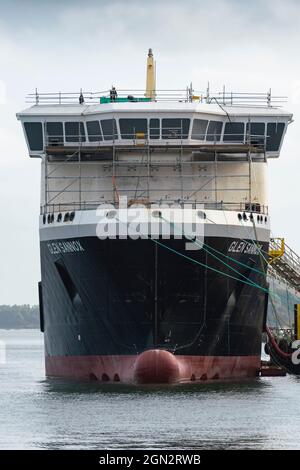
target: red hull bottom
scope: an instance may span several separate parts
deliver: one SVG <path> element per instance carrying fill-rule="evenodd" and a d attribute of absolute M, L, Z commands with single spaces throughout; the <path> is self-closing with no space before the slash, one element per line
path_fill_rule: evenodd
<path fill-rule="evenodd" d="M 260 368 L 260 356 L 176 356 L 167 351 L 161 350 L 150 350 L 136 356 L 63 356 L 46 357 L 46 376 L 72 378 L 84 380 L 98 380 L 104 382 L 115 382 L 143 384 L 204 382 L 208 380 L 227 380 L 248 378 L 257 376 Z"/>

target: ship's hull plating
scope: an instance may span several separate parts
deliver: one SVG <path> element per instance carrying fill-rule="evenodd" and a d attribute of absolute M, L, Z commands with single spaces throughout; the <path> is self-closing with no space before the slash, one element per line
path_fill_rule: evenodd
<path fill-rule="evenodd" d="M 58 376 L 105 381 L 146 383 L 221 380 L 257 376 L 260 365 L 261 339 L 266 299 L 264 291 L 248 283 L 265 286 L 265 276 L 258 272 L 262 269 L 259 255 L 253 251 L 252 241 L 244 242 L 229 237 L 207 237 L 204 242 L 215 250 L 209 254 L 206 249 L 186 251 L 186 240 L 160 240 L 168 249 L 150 240 L 100 240 L 96 237 L 84 237 L 60 240 L 41 241 L 42 291 L 42 301 L 45 339 L 46 375 Z M 267 250 L 267 243 L 263 242 L 263 249 Z M 238 271 L 229 270 L 228 264 Z M 236 259 L 240 264 L 234 263 L 230 258 Z"/>

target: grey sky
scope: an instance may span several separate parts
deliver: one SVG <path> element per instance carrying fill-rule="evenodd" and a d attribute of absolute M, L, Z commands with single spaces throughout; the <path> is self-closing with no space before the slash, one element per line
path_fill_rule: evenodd
<path fill-rule="evenodd" d="M 300 68 L 299 55 L 300 33 L 300 2 L 296 0 L 254 0 L 247 2 L 232 0 L 141 1 L 71 0 L 50 1 L 18 0 L 0 1 L 1 10 L 0 25 L 0 143 L 1 147 L 0 166 L 0 303 L 37 303 L 36 285 L 39 278 L 38 217 L 39 210 L 40 162 L 27 157 L 20 125 L 15 118 L 15 113 L 25 107 L 25 95 L 36 87 L 42 91 L 75 91 L 81 88 L 93 91 L 107 89 L 112 83 L 121 88 L 142 88 L 145 80 L 145 59 L 148 47 L 153 48 L 157 62 L 158 88 L 183 88 L 192 80 L 196 89 L 205 89 L 208 80 L 217 92 L 224 84 L 235 91 L 267 91 L 271 86 L 274 93 L 289 95 L 288 109 L 294 113 L 295 122 L 289 128 L 280 160 L 269 161 L 270 204 L 273 234 L 285 237 L 292 247 L 300 253 L 299 220 L 298 222 L 300 158 L 297 146 L 298 131 L 300 124 Z"/>

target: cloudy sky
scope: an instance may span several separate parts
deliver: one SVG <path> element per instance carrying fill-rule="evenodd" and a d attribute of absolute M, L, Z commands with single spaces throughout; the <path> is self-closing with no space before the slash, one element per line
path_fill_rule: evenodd
<path fill-rule="evenodd" d="M 297 147 L 297 140 L 300 128 L 300 2 L 296 0 L 253 0 L 249 2 L 238 0 L 179 0 L 167 1 L 61 0 L 0 0 L 0 203 L 0 303 L 37 303 L 37 282 L 40 278 L 38 241 L 39 181 L 40 161 L 28 158 L 20 126 L 14 114 L 25 107 L 25 95 L 37 88 L 41 91 L 75 91 L 81 88 L 95 91 L 109 88 L 112 83 L 121 88 L 142 88 L 145 81 L 145 56 L 149 47 L 153 48 L 157 62 L 158 88 L 183 88 L 192 81 L 196 89 L 205 89 L 208 79 L 214 90 L 219 91 L 223 85 L 235 91 L 267 91 L 271 86 L 274 94 L 289 96 L 287 108 L 294 113 L 295 122 L 289 127 L 281 158 L 269 163 L 269 188 L 273 235 L 285 236 L 289 244 L 300 253 L 299 197 L 300 153 Z"/>

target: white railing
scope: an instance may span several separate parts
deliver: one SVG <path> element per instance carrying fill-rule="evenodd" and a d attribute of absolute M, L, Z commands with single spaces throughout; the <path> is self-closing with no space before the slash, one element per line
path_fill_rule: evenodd
<path fill-rule="evenodd" d="M 103 200 L 96 199 L 96 200 L 53 203 L 49 202 L 40 207 L 40 214 L 49 214 L 67 211 L 86 210 L 96 210 L 102 203 L 108 204 L 117 205 L 114 199 L 102 201 Z M 183 204 L 189 204 L 193 207 L 199 206 L 199 204 L 203 204 L 203 209 L 210 210 L 233 211 L 239 211 L 242 213 L 249 210 L 248 205 L 244 203 L 226 202 L 222 201 L 218 202 L 210 202 L 210 203 L 198 201 L 185 201 L 184 203 L 180 204 L 177 199 L 172 200 L 172 199 L 165 200 L 161 199 L 149 199 L 145 205 L 149 204 L 175 204 L 183 207 Z M 264 215 L 264 216 L 268 215 L 268 206 L 259 206 L 259 210 L 258 208 L 251 212 L 258 215 L 258 217 Z"/>
<path fill-rule="evenodd" d="M 117 89 L 117 97 L 111 95 L 111 91 L 107 90 L 96 92 L 89 91 L 65 92 L 40 92 L 36 89 L 34 93 L 31 93 L 26 96 L 26 102 L 37 105 L 48 104 L 57 104 L 61 105 L 68 104 L 99 104 L 100 102 L 124 102 L 145 101 L 168 102 L 194 102 L 211 104 L 215 103 L 221 106 L 229 106 L 280 107 L 287 101 L 287 97 L 283 96 L 273 96 L 270 89 L 267 93 L 244 93 L 223 91 L 211 94 L 209 90 L 205 92 L 197 91 L 187 87 L 186 89 L 164 90 L 157 90 L 155 94 L 155 99 L 146 98 L 146 94 L 145 90 L 135 90 Z"/>

